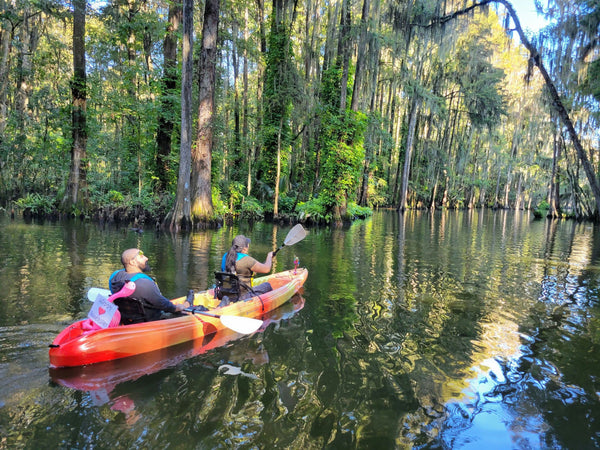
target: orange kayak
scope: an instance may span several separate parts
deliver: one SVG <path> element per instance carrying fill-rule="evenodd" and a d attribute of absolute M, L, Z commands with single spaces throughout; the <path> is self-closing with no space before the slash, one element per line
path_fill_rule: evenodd
<path fill-rule="evenodd" d="M 183 361 L 206 353 L 242 338 L 246 335 L 228 329 L 224 329 L 215 333 L 197 340 L 191 341 L 124 359 L 107 361 L 85 366 L 54 368 L 49 368 L 49 375 L 54 383 L 79 390 L 98 393 L 97 395 L 110 394 L 116 386 L 124 382 L 135 380 L 143 376 L 158 372 L 164 369 L 175 366 Z M 304 298 L 296 293 L 290 300 L 280 307 L 262 316 L 263 324 L 259 331 L 264 331 L 270 324 L 277 324 L 284 320 L 287 320 L 304 307 Z M 258 357 L 251 354 L 245 354 L 246 358 Z M 249 347 L 244 347 L 247 353 Z"/>
<path fill-rule="evenodd" d="M 85 330 L 82 326 L 88 319 L 81 320 L 65 328 L 54 340 L 50 346 L 49 357 L 51 368 L 80 366 L 134 356 L 195 340 L 208 336 L 226 328 L 222 321 L 217 317 L 197 314 L 187 314 L 181 316 L 150 322 L 106 328 L 98 330 Z M 289 300 L 303 285 L 308 275 L 307 269 L 299 268 L 254 279 L 254 286 L 266 281 L 272 285 L 273 290 L 264 294 L 220 308 L 213 308 L 219 302 L 215 297 L 212 289 L 195 294 L 194 306 L 200 305 L 211 308 L 210 313 L 223 316 L 233 316 L 260 319 L 263 315 L 277 308 Z M 187 298 L 182 297 L 172 300 L 173 303 L 183 303 Z"/>

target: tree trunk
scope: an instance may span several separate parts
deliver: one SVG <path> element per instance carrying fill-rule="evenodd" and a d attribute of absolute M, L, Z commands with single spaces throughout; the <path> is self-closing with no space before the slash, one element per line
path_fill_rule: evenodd
<path fill-rule="evenodd" d="M 444 192 L 443 192 L 441 204 L 442 208 L 447 208 L 448 206 L 448 197 L 450 180 L 448 175 L 444 169 L 445 178 L 444 183 Z"/>
<path fill-rule="evenodd" d="M 559 165 L 561 150 L 561 142 L 559 141 L 560 137 L 558 127 L 555 127 L 554 139 L 553 156 L 552 175 L 550 191 L 550 198 L 549 203 L 550 207 L 549 214 L 552 217 L 557 218 L 561 216 L 560 199 Z"/>
<path fill-rule="evenodd" d="M 408 134 L 407 138 L 406 151 L 402 181 L 402 186 L 400 196 L 399 208 L 402 212 L 406 209 L 407 203 L 408 184 L 410 173 L 411 158 L 412 154 L 416 124 L 417 113 L 419 102 L 418 96 L 417 98 L 415 93 L 412 100 L 408 129 Z"/>
<path fill-rule="evenodd" d="M 8 66 L 10 51 L 10 37 L 14 31 L 14 27 L 9 30 L 2 27 L 0 30 L 0 39 L 2 50 L 1 49 L 0 68 L 0 142 L 1 140 L 6 128 L 8 109 L 7 103 L 8 75 Z"/>
<path fill-rule="evenodd" d="M 501 169 L 498 169 L 497 184 L 496 183 L 495 199 L 493 207 L 493 209 L 497 209 L 500 207 L 499 200 L 500 187 L 501 173 Z"/>
<path fill-rule="evenodd" d="M 363 163 L 362 177 L 361 178 L 362 180 L 359 192 L 358 201 L 358 205 L 363 206 L 367 206 L 369 198 L 368 192 L 369 182 L 371 175 L 370 161 L 371 159 L 372 148 L 370 146 L 365 149 L 365 159 Z"/>
<path fill-rule="evenodd" d="M 274 218 L 277 219 L 278 217 L 278 208 L 279 192 L 279 188 L 281 176 L 281 153 L 282 149 L 281 146 L 282 136 L 283 120 L 282 116 L 279 126 L 277 137 L 277 155 L 276 162 L 277 160 L 276 170 L 274 196 L 274 211 L 273 209 Z"/>
<path fill-rule="evenodd" d="M 62 202 L 62 207 L 64 211 L 71 213 L 75 207 L 82 211 L 87 207 L 87 168 L 86 153 L 87 141 L 86 118 L 86 78 L 85 55 L 85 26 L 86 0 L 74 0 L 73 5 L 73 66 L 74 72 L 72 86 L 72 132 L 71 161 L 69 177 L 65 195 Z"/>
<path fill-rule="evenodd" d="M 262 136 L 263 132 L 263 103 L 264 75 L 265 71 L 264 62 L 267 57 L 267 53 L 266 34 L 264 20 L 264 0 L 256 0 L 258 11 L 257 17 L 258 21 L 260 48 L 260 53 L 261 57 L 258 58 L 257 69 L 257 109 L 256 113 L 257 119 L 256 127 L 255 136 Z M 254 147 L 249 149 L 250 154 L 248 168 L 247 186 L 246 193 L 250 196 L 252 189 L 252 180 L 253 172 L 252 167 L 255 163 L 262 144 L 259 140 Z"/>
<path fill-rule="evenodd" d="M 342 113 L 346 110 L 347 100 L 347 90 L 349 71 L 349 66 L 351 43 L 350 27 L 351 23 L 351 13 L 349 4 L 349 0 L 343 0 L 342 6 L 339 41 L 338 46 L 338 56 L 339 56 L 342 68 L 342 76 L 340 86 L 340 113 Z"/>
<path fill-rule="evenodd" d="M 233 111 L 234 121 L 234 139 L 233 150 L 236 155 L 234 164 L 238 164 L 241 163 L 243 155 L 240 144 L 241 142 L 241 123 L 240 110 L 239 87 L 239 59 L 237 46 L 233 45 L 231 50 L 232 62 L 231 67 L 233 70 L 233 83 L 234 105 Z M 232 33 L 235 40 L 239 33 L 237 22 L 232 23 Z"/>
<path fill-rule="evenodd" d="M 172 231 L 183 229 L 189 229 L 191 225 L 191 204 L 190 200 L 191 190 L 190 184 L 191 164 L 192 118 L 191 108 L 192 104 L 193 58 L 193 0 L 183 0 L 183 23 L 181 101 L 181 136 L 179 166 L 176 199 L 173 209 L 165 219 L 165 225 Z"/>
<path fill-rule="evenodd" d="M 507 170 L 507 175 L 505 187 L 503 206 L 505 209 L 509 209 L 510 205 L 509 200 L 510 186 L 512 182 L 512 169 L 511 164 L 509 164 Z"/>
<path fill-rule="evenodd" d="M 191 212 L 193 222 L 207 221 L 213 218 L 213 208 L 211 192 L 211 169 L 213 130 L 215 79 L 220 0 L 206 0 L 205 7 L 199 70 L 200 75 L 199 90 L 199 102 L 197 135 L 196 144 L 192 154 L 192 203 Z"/>
<path fill-rule="evenodd" d="M 438 184 L 439 175 L 437 173 L 433 185 L 432 192 L 430 202 L 430 208 L 433 212 L 436 208 L 436 198 L 437 194 Z"/>
<path fill-rule="evenodd" d="M 137 71 L 135 68 L 137 55 L 136 44 L 136 33 L 142 33 L 135 27 L 136 16 L 141 13 L 139 4 L 134 0 L 127 0 L 127 17 L 125 22 L 127 29 L 127 40 L 126 44 L 128 65 L 124 75 L 127 93 L 127 98 L 131 107 L 125 115 L 124 129 L 126 146 L 129 153 L 129 158 L 137 160 L 137 175 L 138 197 L 141 197 L 141 193 L 143 180 L 143 168 L 141 162 L 141 147 L 139 137 L 140 120 L 139 115 L 134 105 L 138 104 L 138 94 L 137 90 L 139 86 Z M 130 181 L 134 182 L 133 174 L 132 172 Z"/>
<path fill-rule="evenodd" d="M 170 167 L 169 162 L 169 156 L 171 152 L 172 136 L 174 127 L 175 105 L 172 99 L 177 87 L 177 34 L 182 18 L 182 7 L 181 0 L 177 0 L 170 3 L 168 21 L 167 32 L 164 39 L 163 54 L 164 58 L 163 87 L 163 94 L 161 98 L 160 103 L 157 132 L 156 136 L 157 150 L 156 158 L 158 183 L 157 188 L 160 192 L 168 187 Z"/>
<path fill-rule="evenodd" d="M 370 0 L 363 0 L 363 4 L 360 25 L 360 35 L 358 44 L 357 59 L 356 64 L 353 90 L 351 102 L 351 110 L 358 111 L 359 107 L 360 91 L 364 85 L 363 78 L 366 54 L 367 34 L 367 21 L 369 14 Z"/>
<path fill-rule="evenodd" d="M 518 175 L 518 180 L 516 192 L 515 205 L 514 209 L 517 211 L 522 209 L 522 182 L 523 176 L 520 172 Z"/>
<path fill-rule="evenodd" d="M 243 119 L 242 124 L 243 146 L 244 154 L 247 160 L 248 168 L 248 176 L 247 185 L 251 185 L 252 155 L 252 147 L 249 143 L 249 127 L 248 123 L 249 107 L 248 99 L 249 91 L 249 67 L 247 46 L 245 44 L 243 51 Z M 245 43 L 249 42 L 250 33 L 248 25 L 249 21 L 249 12 L 247 6 L 244 11 L 245 16 L 244 35 L 244 41 Z"/>

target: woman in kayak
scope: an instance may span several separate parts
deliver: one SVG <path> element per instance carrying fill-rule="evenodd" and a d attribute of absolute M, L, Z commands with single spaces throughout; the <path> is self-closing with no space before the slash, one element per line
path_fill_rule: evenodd
<path fill-rule="evenodd" d="M 142 301 L 144 309 L 144 321 L 153 321 L 161 318 L 162 312 L 174 313 L 179 312 L 190 306 L 189 301 L 176 305 L 162 295 L 155 281 L 149 276 L 145 272 L 149 271 L 148 259 L 141 250 L 135 248 L 125 250 L 122 254 L 121 259 L 124 268 L 116 271 L 110 276 L 109 285 L 111 292 L 118 292 L 126 282 L 131 281 L 135 282 L 135 291 L 129 297 Z M 122 315 L 122 322 L 128 322 L 126 315 L 123 310 Z"/>
<path fill-rule="evenodd" d="M 258 286 L 252 286 L 253 273 L 269 273 L 272 267 L 273 251 L 269 252 L 264 263 L 258 261 L 248 254 L 250 239 L 242 235 L 238 235 L 232 240 L 232 245 L 228 252 L 223 255 L 221 268 L 223 272 L 235 273 L 238 277 L 241 283 L 240 292 L 240 299 L 243 300 L 258 294 L 262 294 L 272 290 L 272 286 L 267 282 L 262 283 Z M 252 287 L 250 291 L 249 286 Z"/>

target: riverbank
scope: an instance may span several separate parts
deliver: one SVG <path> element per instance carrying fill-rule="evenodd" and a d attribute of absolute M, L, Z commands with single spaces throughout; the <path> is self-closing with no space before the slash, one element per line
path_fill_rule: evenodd
<path fill-rule="evenodd" d="M 159 195 L 136 198 L 125 196 L 115 191 L 111 191 L 110 195 L 104 197 L 100 200 L 90 204 L 85 211 L 76 210 L 69 212 L 62 212 L 55 197 L 36 194 L 30 194 L 11 203 L 10 209 L 5 211 L 13 217 L 20 215 L 26 220 L 58 220 L 74 218 L 102 223 L 131 226 L 135 228 L 160 230 L 165 227 L 166 220 L 174 205 L 174 197 L 170 195 Z M 273 215 L 273 205 L 267 202 L 261 202 L 253 197 L 246 197 L 240 203 L 227 205 L 218 198 L 213 198 L 213 217 L 195 225 L 194 228 L 218 228 L 224 224 L 232 224 L 237 220 L 273 222 L 283 224 L 301 223 L 311 225 L 350 223 L 355 220 L 370 217 L 374 211 L 370 208 L 359 206 L 353 203 L 348 204 L 345 214 L 340 220 L 336 220 L 318 198 L 307 202 L 300 202 L 287 198 L 282 198 L 277 216 Z"/>

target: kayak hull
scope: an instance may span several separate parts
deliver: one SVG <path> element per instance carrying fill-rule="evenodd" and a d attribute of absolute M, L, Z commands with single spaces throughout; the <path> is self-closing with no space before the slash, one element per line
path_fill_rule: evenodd
<path fill-rule="evenodd" d="M 245 336 L 229 329 L 224 329 L 215 333 L 196 340 L 123 359 L 112 360 L 90 365 L 71 367 L 49 368 L 49 374 L 52 381 L 57 384 L 82 391 L 92 392 L 96 391 L 98 396 L 111 393 L 116 386 L 127 381 L 132 381 L 144 376 L 155 373 L 167 368 L 175 366 L 187 359 L 201 355 L 240 339 Z M 304 307 L 304 298 L 299 294 L 295 294 L 289 301 L 262 317 L 263 323 L 259 332 L 264 330 L 272 324 L 277 324 L 289 319 Z M 243 346 L 245 350 L 241 350 L 247 358 L 257 357 L 257 355 L 247 354 L 250 346 Z M 256 351 L 258 355 L 262 355 L 263 351 Z"/>
<path fill-rule="evenodd" d="M 187 314 L 181 316 L 155 321 L 88 331 L 82 327 L 86 319 L 74 323 L 63 330 L 50 345 L 49 356 L 51 368 L 80 366 L 134 356 L 209 336 L 225 328 L 219 318 L 198 314 Z M 308 271 L 304 267 L 293 270 L 281 272 L 256 279 L 254 285 L 268 280 L 273 286 L 273 290 L 245 301 L 236 302 L 224 307 L 211 309 L 210 314 L 235 316 L 261 319 L 262 315 L 277 308 L 286 302 L 301 289 L 308 275 Z M 194 306 L 202 305 L 210 308 L 216 305 L 213 289 L 195 294 Z M 172 300 L 173 303 L 183 303 L 187 298 L 182 297 Z"/>

